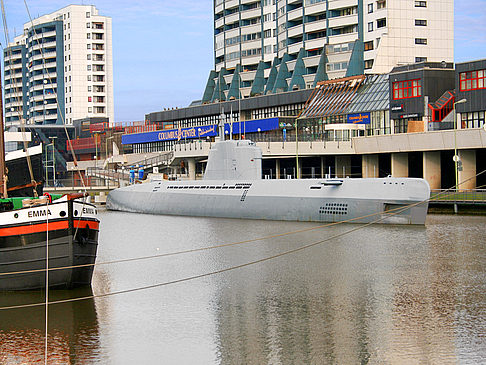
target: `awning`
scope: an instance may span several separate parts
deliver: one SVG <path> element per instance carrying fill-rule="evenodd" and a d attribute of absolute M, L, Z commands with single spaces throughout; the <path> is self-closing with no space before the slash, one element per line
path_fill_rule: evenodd
<path fill-rule="evenodd" d="M 302 111 L 299 116 L 300 119 L 305 118 L 318 118 L 336 115 L 342 115 L 357 93 L 358 89 L 365 79 L 365 75 L 361 75 L 332 80 L 319 82 L 307 101 Z"/>

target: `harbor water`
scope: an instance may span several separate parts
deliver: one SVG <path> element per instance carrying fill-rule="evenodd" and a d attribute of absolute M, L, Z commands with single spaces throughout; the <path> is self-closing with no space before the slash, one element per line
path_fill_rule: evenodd
<path fill-rule="evenodd" d="M 310 223 L 162 216 L 100 211 L 101 227 L 97 260 L 92 289 L 50 292 L 50 301 L 74 297 L 96 297 L 83 300 L 49 306 L 48 355 L 50 364 L 412 364 L 477 364 L 486 362 L 486 217 L 476 216 L 428 215 L 426 226 L 342 225 L 326 226 Z M 0 310 L 0 364 L 21 364 L 44 363 L 45 307 L 40 307 Z M 44 292 L 0 293 L 0 307 L 43 302 Z M 117 262 L 113 261 L 141 257 L 145 259 Z M 204 251 L 197 249 L 218 246 Z"/>

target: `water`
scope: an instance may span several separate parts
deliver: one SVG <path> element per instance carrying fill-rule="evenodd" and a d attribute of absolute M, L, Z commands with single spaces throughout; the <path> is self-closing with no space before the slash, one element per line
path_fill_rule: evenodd
<path fill-rule="evenodd" d="M 51 292 L 51 300 L 120 291 L 165 283 L 221 270 L 254 261 L 322 240 L 328 241 L 298 252 L 230 271 L 148 289 L 50 307 L 49 336 L 49 363 L 54 364 L 361 364 L 369 363 L 452 364 L 477 364 L 486 362 L 486 217 L 428 216 L 426 227 L 340 225 L 210 250 L 144 260 L 98 266 L 94 274 L 93 289 Z M 114 212 L 101 212 L 102 228 L 97 262 L 161 254 L 234 242 L 316 227 L 318 224 L 142 215 Z M 44 307 L 0 311 L 0 364 L 19 364 L 42 363 L 44 356 Z M 44 301 L 43 292 L 28 293 L 0 293 L 0 306 Z"/>

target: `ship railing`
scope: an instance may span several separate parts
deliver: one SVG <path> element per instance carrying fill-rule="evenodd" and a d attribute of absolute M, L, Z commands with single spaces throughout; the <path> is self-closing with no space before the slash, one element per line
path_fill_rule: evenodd
<path fill-rule="evenodd" d="M 169 166 L 172 162 L 174 158 L 174 153 L 175 152 L 171 151 L 170 152 L 166 152 L 162 154 L 155 156 L 138 160 L 139 161 L 135 161 L 130 164 L 132 166 L 143 166 L 145 169 L 150 168 L 157 166 Z"/>
<path fill-rule="evenodd" d="M 86 186 L 108 186 L 112 185 L 113 187 L 120 186 L 124 185 L 125 182 L 129 181 L 129 171 L 124 169 L 120 170 L 108 170 L 101 167 L 88 167 L 86 170 Z"/>
<path fill-rule="evenodd" d="M 480 205 L 486 205 L 486 189 L 460 189 L 456 190 L 435 189 L 431 190 L 431 195 L 430 202 L 438 204 L 450 204 L 452 203 L 457 204 Z"/>
<path fill-rule="evenodd" d="M 321 172 L 321 168 L 311 167 L 304 167 L 299 169 L 300 171 L 299 175 L 301 179 L 310 179 L 333 178 L 361 178 L 363 174 L 359 173 L 354 173 L 351 171 L 357 171 L 353 166 L 353 170 L 349 168 L 343 167 L 343 169 L 339 171 L 335 171 L 334 169 L 325 169 Z M 296 167 L 280 167 L 278 179 L 296 179 Z M 276 179 L 278 174 L 277 173 L 276 168 L 266 168 L 262 169 L 263 179 Z"/>
<path fill-rule="evenodd" d="M 90 171 L 90 175 L 86 174 L 84 177 L 84 183 L 87 188 L 116 188 L 127 184 L 129 177 L 128 171 L 124 173 L 120 172 L 100 171 L 96 172 Z M 43 186 L 51 191 L 64 191 L 67 189 L 82 190 L 84 187 L 82 182 L 78 175 L 73 174 L 71 177 L 62 179 L 51 180 Z"/>

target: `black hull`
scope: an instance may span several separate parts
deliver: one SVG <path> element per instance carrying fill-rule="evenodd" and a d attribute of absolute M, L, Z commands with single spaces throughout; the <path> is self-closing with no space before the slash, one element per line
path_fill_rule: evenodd
<path fill-rule="evenodd" d="M 26 290 L 45 289 L 46 277 L 46 232 L 35 234 L 16 236 L 21 245 L 0 248 L 0 290 Z M 84 229 L 78 229 L 76 238 L 69 234 L 70 230 L 66 229 L 49 232 L 49 268 L 68 267 L 87 264 L 91 265 L 95 263 L 98 241 L 98 230 Z M 49 289 L 70 289 L 90 285 L 94 266 L 83 267 L 55 270 L 49 270 Z M 5 275 L 5 273 L 25 271 L 31 270 L 44 270 L 42 271 L 18 274 Z"/>

